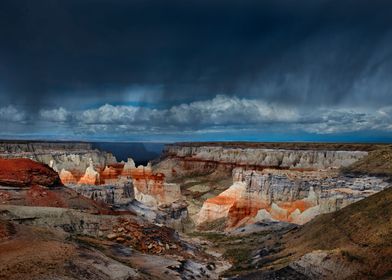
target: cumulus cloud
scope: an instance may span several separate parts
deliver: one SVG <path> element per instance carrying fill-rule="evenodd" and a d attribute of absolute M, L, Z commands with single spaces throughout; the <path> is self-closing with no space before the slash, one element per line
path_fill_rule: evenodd
<path fill-rule="evenodd" d="M 16 122 L 21 122 L 26 120 L 26 116 L 25 112 L 21 111 L 20 111 L 13 106 L 11 105 L 4 107 L 0 107 L 0 119 L 1 121 Z"/>
<path fill-rule="evenodd" d="M 223 95 L 219 95 L 211 100 L 203 101 L 199 101 L 172 107 L 166 114 L 168 118 L 171 122 L 180 124 L 184 123 L 188 124 L 193 123 L 198 123 L 204 125 L 225 125 L 248 124 L 253 124 L 271 122 L 290 122 L 296 120 L 299 116 L 296 110 L 291 108 L 267 103 L 261 100 L 232 97 L 230 97 Z"/>
<path fill-rule="evenodd" d="M 138 107 L 128 106 L 115 106 L 108 104 L 104 104 L 106 105 L 100 107 L 96 109 L 90 109 L 82 112 L 76 116 L 78 120 L 82 123 L 89 124 L 118 124 L 118 125 L 126 123 L 133 123 L 137 117 L 137 113 L 140 109 Z"/>
<path fill-rule="evenodd" d="M 311 112 L 307 114 L 302 114 L 301 120 L 293 127 L 302 131 L 319 134 L 333 134 L 364 131 L 366 132 L 375 131 L 383 131 L 384 133 L 388 133 L 392 132 L 392 107 L 383 107 L 379 109 L 370 110 L 365 108 L 354 108 L 316 108 Z"/>
<path fill-rule="evenodd" d="M 81 133 L 89 133 L 93 134 L 108 133 L 125 134 L 139 132 L 158 133 L 205 132 L 221 132 L 240 129 L 244 130 L 267 131 L 277 127 L 286 131 L 300 131 L 319 134 L 327 134 L 374 130 L 387 131 L 392 131 L 392 107 L 386 107 L 371 111 L 360 108 L 316 108 L 302 111 L 297 108 L 279 104 L 269 103 L 259 99 L 250 99 L 223 95 L 219 95 L 209 100 L 189 102 L 163 109 L 106 104 L 98 108 L 81 111 L 68 111 L 62 107 L 55 109 L 39 111 L 41 120 L 52 122 L 70 122 L 73 128 Z"/>
<path fill-rule="evenodd" d="M 90 109 L 82 112 L 76 116 L 79 122 L 86 124 L 90 124 L 143 125 L 147 125 L 151 127 L 162 127 L 163 129 L 173 127 L 181 127 L 189 129 L 199 129 L 204 127 L 219 126 L 242 125 L 254 125 L 260 123 L 283 122 L 293 122 L 299 118 L 299 114 L 295 109 L 266 103 L 260 100 L 256 100 L 219 95 L 210 100 L 199 101 L 173 106 L 168 109 L 153 109 L 141 107 L 127 106 L 115 106 L 107 104 L 96 109 Z"/>
<path fill-rule="evenodd" d="M 52 122 L 64 122 L 68 121 L 71 116 L 71 113 L 62 107 L 57 108 L 48 110 L 40 110 L 39 115 L 41 119 L 42 120 Z"/>

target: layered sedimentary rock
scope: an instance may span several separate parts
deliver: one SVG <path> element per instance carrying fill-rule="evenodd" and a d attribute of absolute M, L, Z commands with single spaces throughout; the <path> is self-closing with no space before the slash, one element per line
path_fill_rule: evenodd
<path fill-rule="evenodd" d="M 160 204 L 164 204 L 171 203 L 182 198 L 179 184 L 170 184 L 165 182 L 165 178 L 164 174 L 160 173 L 153 173 L 150 163 L 146 166 L 141 166 L 135 167 L 133 161 L 129 160 L 124 166 L 124 171 L 123 169 L 122 175 L 126 175 L 132 178 L 133 184 L 135 188 L 135 198 L 149 206 L 157 206 Z"/>
<path fill-rule="evenodd" d="M 375 194 L 335 212 L 319 216 L 303 226 L 298 226 L 289 230 L 276 231 L 272 234 L 266 234 L 257 241 L 249 255 L 249 266 L 233 279 L 389 279 L 392 266 L 392 223 L 388 222 L 392 214 L 392 189 L 388 188 Z M 245 238 L 241 235 L 241 240 Z"/>
<path fill-rule="evenodd" d="M 159 173 L 153 173 L 150 166 L 145 167 L 143 166 L 136 167 L 132 159 L 125 162 L 118 163 L 113 155 L 106 152 L 93 149 L 91 144 L 87 143 L 67 142 L 13 142 L 0 142 L 0 157 L 5 158 L 29 158 L 47 164 L 59 174 L 61 180 L 65 185 L 72 186 L 86 185 L 87 186 L 102 186 L 102 192 L 97 192 L 83 191 L 84 194 L 95 195 L 101 200 L 106 201 L 119 201 L 124 202 L 118 193 L 117 188 L 125 180 L 133 180 L 136 199 L 146 203 L 148 205 L 156 207 L 161 204 L 171 203 L 181 198 L 179 186 L 174 184 L 167 184 L 164 180 L 164 175 Z M 134 200 L 134 194 L 127 202 Z M 114 197 L 110 196 L 112 189 Z"/>
<path fill-rule="evenodd" d="M 84 174 L 80 180 L 78 182 L 79 184 L 92 185 L 96 185 L 100 183 L 100 177 L 99 173 L 95 170 L 93 164 L 93 162 L 90 158 L 90 163 Z"/>
<path fill-rule="evenodd" d="M 208 256 L 181 239 L 174 229 L 148 222 L 145 218 L 130 211 L 113 212 L 104 204 L 99 204 L 78 194 L 62 185 L 56 172 L 46 165 L 27 159 L 0 159 L 0 279 L 114 279 L 218 279 L 219 270 L 215 264 L 211 265 L 211 261 L 220 260 Z"/>
<path fill-rule="evenodd" d="M 5 189 L 13 189 L 11 188 L 20 189 L 29 188 L 32 186 L 37 186 L 49 188 L 55 187 L 61 185 L 61 183 L 58 174 L 47 166 L 40 164 L 28 159 L 8 159 L 10 160 L 0 158 L 0 188 Z"/>
<path fill-rule="evenodd" d="M 83 209 L 95 213 L 110 213 L 111 209 L 107 205 L 93 201 L 82 196 L 76 192 L 63 186 L 57 173 L 48 166 L 29 159 L 0 159 L 0 204 L 7 204 L 33 206 L 61 207 L 68 208 Z"/>
<path fill-rule="evenodd" d="M 124 204 L 136 199 L 148 206 L 155 208 L 162 204 L 169 204 L 182 198 L 179 184 L 166 183 L 164 174 L 152 171 L 151 165 L 136 167 L 133 159 L 129 159 L 124 163 L 118 163 L 107 166 L 100 172 L 96 170 L 91 162 L 82 178 L 78 180 L 73 180 L 74 176 L 69 172 L 62 170 L 60 173 L 63 182 L 67 182 L 67 185 L 77 190 L 86 196 L 94 198 L 114 204 Z M 123 185 L 128 184 L 128 189 L 133 194 L 127 197 L 122 195 L 123 191 Z"/>
<path fill-rule="evenodd" d="M 165 146 L 163 160 L 153 167 L 158 170 L 170 178 L 175 177 L 179 177 L 211 174 L 215 172 L 223 174 L 230 174 L 233 168 L 240 167 L 245 167 L 249 169 L 261 170 L 265 168 L 287 169 L 306 170 L 335 169 L 348 166 L 367 155 L 367 151 L 322 150 L 307 150 L 252 148 L 247 148 L 246 145 L 239 147 L 230 147 L 194 145 L 187 145 L 185 144 L 179 145 L 174 144 Z"/>
<path fill-rule="evenodd" d="M 76 183 L 85 175 L 86 171 L 91 165 L 91 161 L 95 170 L 99 171 L 104 169 L 108 165 L 116 163 L 116 159 L 112 154 L 94 149 L 90 143 L 76 142 L 40 142 L 4 141 L 0 143 L 0 158 L 27 158 L 47 164 L 60 174 L 60 177 L 63 183 Z"/>
<path fill-rule="evenodd" d="M 358 179 L 348 178 L 346 185 L 339 185 L 338 181 L 345 181 L 347 178 L 339 178 L 338 172 L 341 168 L 346 167 L 367 156 L 372 147 L 368 145 L 352 145 L 284 143 L 180 143 L 166 146 L 161 161 L 154 164 L 153 169 L 157 172 L 165 174 L 167 180 L 177 182 L 183 185 L 183 190 L 191 206 L 193 219 L 200 225 L 206 222 L 228 219 L 228 226 L 232 227 L 267 219 L 292 222 L 301 224 L 306 222 L 318 214 L 333 211 L 364 197 L 368 194 L 383 189 L 372 185 L 371 189 L 360 193 L 356 190 L 352 190 L 351 182 Z M 233 185 L 228 189 L 227 178 L 233 176 Z M 367 185 L 367 179 L 359 178 L 358 186 L 362 184 Z M 217 196 L 217 190 L 221 190 L 221 194 Z"/>
<path fill-rule="evenodd" d="M 379 191 L 390 185 L 380 178 L 366 176 L 356 177 L 350 177 L 339 175 L 338 173 L 317 171 L 303 171 L 268 169 L 262 171 L 246 170 L 237 167 L 233 172 L 233 185 L 228 189 L 217 196 L 206 200 L 198 216 L 197 223 L 201 224 L 223 218 L 228 219 L 227 226 L 234 227 L 263 220 L 276 220 L 302 224 L 307 222 L 319 214 L 332 212 Z"/>
<path fill-rule="evenodd" d="M 100 185 L 97 186 L 93 185 L 70 185 L 70 187 L 75 190 L 79 193 L 85 196 L 94 200 L 102 202 L 113 205 L 121 205 L 126 204 L 132 202 L 135 198 L 134 191 L 134 187 L 131 179 L 124 178 L 118 178 L 110 184 Z"/>

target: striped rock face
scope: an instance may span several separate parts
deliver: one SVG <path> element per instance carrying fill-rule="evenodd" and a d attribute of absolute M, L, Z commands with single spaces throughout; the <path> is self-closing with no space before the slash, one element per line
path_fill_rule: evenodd
<path fill-rule="evenodd" d="M 128 159 L 127 163 L 121 163 L 111 164 L 103 168 L 96 167 L 93 161 L 90 161 L 90 165 L 82 175 L 77 171 L 61 170 L 60 175 L 61 181 L 66 185 L 68 185 L 73 188 L 77 188 L 77 186 L 96 186 L 98 187 L 123 185 L 121 184 L 125 181 L 132 182 L 132 188 L 134 188 L 134 198 L 139 201 L 151 207 L 156 207 L 162 204 L 169 204 L 182 198 L 180 186 L 176 184 L 170 184 L 165 182 L 165 175 L 162 173 L 153 171 L 150 165 L 136 167 L 132 159 Z M 86 193 L 82 190 L 79 190 L 83 193 Z"/>
<path fill-rule="evenodd" d="M 0 159 L 0 203 L 4 205 L 36 206 L 69 208 L 82 209 L 95 213 L 101 213 L 106 214 L 112 212 L 108 206 L 104 204 L 100 204 L 90 199 L 83 197 L 72 190 L 64 187 L 60 180 L 58 173 L 45 164 L 39 163 L 29 159 Z"/>
<path fill-rule="evenodd" d="M 233 170 L 233 185 L 217 196 L 206 200 L 197 216 L 196 222 L 199 226 L 223 218 L 227 220 L 226 225 L 228 229 L 265 220 L 272 220 L 303 224 L 320 214 L 335 211 L 358 200 L 362 199 L 387 187 L 388 183 L 379 178 L 366 176 L 358 177 L 344 177 L 336 173 L 317 171 L 302 171 L 267 169 L 262 171 L 246 170 L 239 168 Z"/>

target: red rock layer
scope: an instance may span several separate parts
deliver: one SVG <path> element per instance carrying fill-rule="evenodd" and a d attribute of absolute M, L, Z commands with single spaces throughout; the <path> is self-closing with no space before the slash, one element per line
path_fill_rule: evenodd
<path fill-rule="evenodd" d="M 124 164 L 120 163 L 118 164 L 112 164 L 108 166 L 107 166 L 101 171 L 99 171 L 100 177 L 100 184 L 106 184 L 118 179 L 120 175 L 121 177 L 124 166 Z"/>
<path fill-rule="evenodd" d="M 245 199 L 239 199 L 241 200 L 236 200 L 230 208 L 228 214 L 228 226 L 230 227 L 234 227 L 247 222 L 249 219 L 255 217 L 260 209 L 265 209 L 268 211 L 270 207 L 267 203 L 265 203 L 258 201 L 253 201 Z"/>
<path fill-rule="evenodd" d="M 105 204 L 96 202 L 80 195 L 74 191 L 63 186 L 57 173 L 48 166 L 28 159 L 0 159 L 0 186 L 3 187 L 0 191 L 0 203 L 5 204 L 30 206 L 58 207 L 80 209 L 94 213 L 109 214 L 114 212 Z"/>
<path fill-rule="evenodd" d="M 21 188 L 31 185 L 38 185 L 46 187 L 52 187 L 62 185 L 59 177 L 57 173 L 46 165 L 33 161 L 29 159 L 0 159 L 0 185 Z"/>
<path fill-rule="evenodd" d="M 198 224 L 201 225 L 222 218 L 227 218 L 227 227 L 231 228 L 254 222 L 257 219 L 273 219 L 281 221 L 291 222 L 300 214 L 309 208 L 314 206 L 314 204 L 306 199 L 289 202 L 278 202 L 270 204 L 254 194 L 247 194 L 246 191 L 245 185 L 240 183 L 236 183 L 227 190 L 215 197 L 206 200 L 200 212 L 199 211 Z M 265 218 L 258 216 L 258 212 L 264 209 Z"/>
<path fill-rule="evenodd" d="M 171 200 L 171 196 L 178 198 L 177 189 L 173 188 L 169 189 L 165 185 L 165 175 L 162 173 L 153 173 L 150 166 L 140 166 L 136 168 L 132 160 L 131 160 L 126 163 L 111 164 L 103 169 L 94 169 L 92 162 L 83 175 L 77 174 L 78 172 L 62 170 L 60 174 L 61 179 L 64 184 L 77 184 L 96 185 L 113 183 L 121 177 L 128 177 L 132 179 L 133 185 L 138 192 L 144 195 L 145 194 L 155 199 L 157 203 L 155 204 L 164 203 Z M 179 189 L 178 193 L 180 193 Z"/>
<path fill-rule="evenodd" d="M 164 187 L 164 181 L 165 177 L 162 173 L 153 174 L 150 168 L 135 168 L 130 170 L 130 176 L 133 180 L 133 184 L 135 188 L 137 188 L 140 192 L 151 195 L 158 198 L 160 201 L 164 201 L 165 192 Z"/>
<path fill-rule="evenodd" d="M 306 201 L 302 200 L 299 200 L 291 202 L 286 202 L 278 203 L 278 206 L 283 209 L 285 209 L 288 213 L 289 215 L 297 209 L 301 211 L 301 213 L 303 212 L 314 205 Z M 288 221 L 290 221 L 290 219 L 288 216 Z"/>

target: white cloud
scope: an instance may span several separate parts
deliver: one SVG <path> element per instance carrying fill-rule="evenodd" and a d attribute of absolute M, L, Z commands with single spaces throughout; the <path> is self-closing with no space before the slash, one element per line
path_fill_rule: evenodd
<path fill-rule="evenodd" d="M 17 122 L 21 122 L 26 120 L 26 114 L 22 111 L 20 111 L 13 106 L 11 105 L 10 105 L 6 107 L 0 107 L 0 120 L 2 121 Z"/>
<path fill-rule="evenodd" d="M 40 110 L 39 114 L 41 119 L 42 120 L 52 122 L 64 122 L 68 121 L 71 115 L 72 114 L 62 107 L 57 108 L 48 110 Z"/>
<path fill-rule="evenodd" d="M 325 134 L 360 131 L 365 130 L 379 130 L 390 131 L 392 126 L 392 107 L 381 108 L 377 111 L 369 111 L 359 108 L 315 108 L 311 111 L 302 111 L 298 108 L 268 103 L 258 99 L 249 99 L 219 95 L 210 100 L 197 101 L 186 104 L 177 105 L 167 109 L 155 109 L 132 106 L 116 106 L 108 104 L 95 109 L 90 109 L 83 111 L 69 112 L 63 108 L 39 111 L 42 120 L 57 122 L 72 122 L 76 131 L 94 134 L 102 132 L 109 133 L 135 133 L 139 131 L 154 133 L 159 132 L 171 133 L 178 132 L 228 131 L 241 129 L 260 130 L 267 130 L 276 128 L 291 131 L 302 131 L 320 134 Z"/>
<path fill-rule="evenodd" d="M 350 132 L 372 130 L 382 130 L 386 131 L 391 124 L 390 118 L 383 112 L 379 110 L 374 112 L 370 112 L 359 108 L 350 108 L 328 109 L 316 109 L 312 114 L 315 120 L 307 124 L 302 124 L 302 130 L 314 133 L 322 134 Z M 314 117 L 317 113 L 318 118 Z"/>
<path fill-rule="evenodd" d="M 244 124 L 256 124 L 260 122 L 290 122 L 296 120 L 299 116 L 296 110 L 288 108 L 268 104 L 259 100 L 241 99 L 234 97 L 228 97 L 223 95 L 219 95 L 211 100 L 192 102 L 188 104 L 183 104 L 166 109 L 161 110 L 130 106 L 115 106 L 107 104 L 96 109 L 91 109 L 84 111 L 77 115 L 77 119 L 84 124 L 144 124 L 154 126 L 179 126 L 183 127 L 221 125 Z"/>

